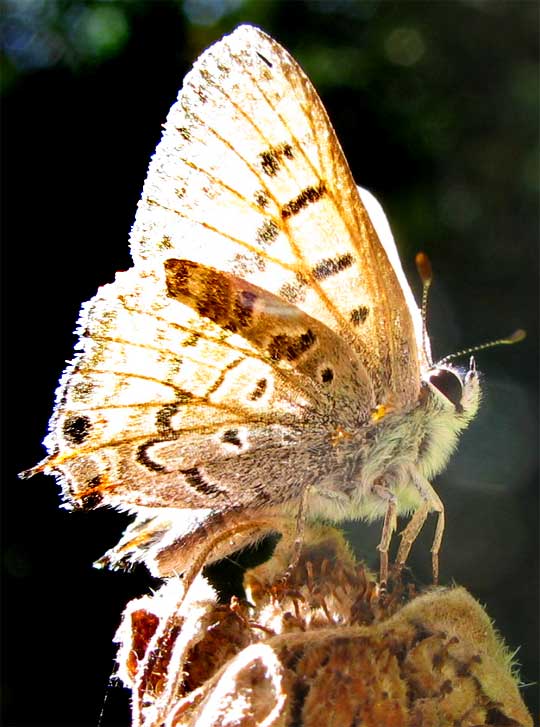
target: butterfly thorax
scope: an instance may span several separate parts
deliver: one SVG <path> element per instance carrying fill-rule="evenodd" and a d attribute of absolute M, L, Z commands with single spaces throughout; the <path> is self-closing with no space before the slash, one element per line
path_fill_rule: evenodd
<path fill-rule="evenodd" d="M 443 470 L 456 446 L 460 434 L 467 426 L 477 411 L 480 395 L 478 376 L 473 370 L 464 376 L 458 371 L 451 372 L 461 390 L 454 402 L 431 381 L 441 372 L 434 368 L 426 373 L 416 405 L 407 410 L 390 410 L 379 418 L 353 432 L 339 432 L 332 442 L 335 468 L 315 484 L 310 502 L 312 514 L 336 520 L 361 518 L 371 520 L 383 516 L 385 508 L 385 502 L 372 492 L 374 485 L 382 486 L 397 497 L 398 513 L 405 513 L 415 510 L 421 501 L 421 490 L 417 485 L 419 480 L 429 480 Z"/>

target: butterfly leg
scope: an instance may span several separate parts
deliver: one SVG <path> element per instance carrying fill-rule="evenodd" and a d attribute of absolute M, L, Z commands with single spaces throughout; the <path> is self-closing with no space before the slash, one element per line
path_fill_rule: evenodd
<path fill-rule="evenodd" d="M 397 509 L 397 499 L 393 492 L 381 484 L 376 484 L 371 487 L 373 493 L 386 502 L 386 510 L 380 542 L 378 548 L 380 555 L 380 584 L 383 589 L 385 587 L 388 579 L 388 552 L 391 539 L 393 533 L 396 528 L 397 521 L 396 517 Z"/>
<path fill-rule="evenodd" d="M 407 560 L 410 550 L 425 522 L 429 513 L 435 511 L 438 515 L 436 529 L 431 550 L 432 556 L 432 563 L 433 581 L 437 585 L 439 574 L 439 554 L 445 526 L 445 518 L 444 505 L 431 485 L 426 479 L 415 473 L 414 482 L 424 501 L 414 514 L 401 535 L 401 539 L 397 554 L 396 563 L 397 568 L 401 569 Z"/>
<path fill-rule="evenodd" d="M 434 495 L 436 499 L 435 506 L 433 508 L 438 514 L 436 529 L 431 551 L 432 555 L 432 567 L 434 584 L 437 584 L 439 577 L 439 556 L 445 525 L 445 514 L 444 505 L 434 491 Z"/>
<path fill-rule="evenodd" d="M 301 497 L 296 517 L 295 536 L 290 561 L 286 571 L 281 579 L 281 583 L 286 583 L 289 579 L 293 571 L 298 564 L 300 557 L 304 540 L 306 520 L 306 512 L 309 492 L 310 488 L 306 485 Z"/>

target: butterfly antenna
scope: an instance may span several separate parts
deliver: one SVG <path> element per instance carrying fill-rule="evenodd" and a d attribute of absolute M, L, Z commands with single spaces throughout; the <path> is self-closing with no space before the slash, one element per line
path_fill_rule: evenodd
<path fill-rule="evenodd" d="M 428 256 L 423 252 L 418 252 L 415 258 L 415 261 L 418 273 L 422 283 L 422 298 L 421 307 L 422 329 L 422 335 L 423 339 L 422 344 L 425 355 L 430 365 L 432 364 L 431 356 L 428 350 L 427 341 L 427 308 L 429 291 L 432 281 L 432 267 Z"/>
<path fill-rule="evenodd" d="M 522 341 L 526 336 L 526 331 L 522 329 L 518 329 L 513 333 L 507 337 L 488 342 L 456 352 L 445 357 L 436 363 L 437 366 L 443 365 L 451 361 L 472 353 L 500 345 L 511 345 Z"/>

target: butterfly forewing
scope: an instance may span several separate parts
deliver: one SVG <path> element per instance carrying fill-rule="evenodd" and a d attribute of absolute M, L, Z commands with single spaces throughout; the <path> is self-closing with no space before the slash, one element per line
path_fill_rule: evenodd
<path fill-rule="evenodd" d="M 257 29 L 242 27 L 204 53 L 188 76 L 167 121 L 164 134 L 151 165 L 130 240 L 136 265 L 158 267 L 170 258 L 185 258 L 231 272 L 275 294 L 329 326 L 359 353 L 373 384 L 377 404 L 389 399 L 402 406 L 416 401 L 419 384 L 418 358 L 412 321 L 400 285 L 362 203 L 333 130 L 315 90 L 296 62 L 281 46 Z"/>

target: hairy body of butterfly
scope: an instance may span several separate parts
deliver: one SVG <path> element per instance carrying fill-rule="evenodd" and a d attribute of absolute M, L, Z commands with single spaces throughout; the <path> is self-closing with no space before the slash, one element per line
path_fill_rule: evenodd
<path fill-rule="evenodd" d="M 387 553 L 397 513 L 414 513 L 401 539 L 397 560 L 402 564 L 429 511 L 440 513 L 433 548 L 434 577 L 444 523 L 443 507 L 429 480 L 444 468 L 460 432 L 476 413 L 480 394 L 477 373 L 433 367 L 420 313 L 406 281 L 385 216 L 371 195 L 357 189 L 320 100 L 302 70 L 281 46 L 257 29 L 243 26 L 205 52 L 188 76 L 171 112 L 148 174 L 131 237 L 134 267 L 118 276 L 82 308 L 77 356 L 63 375 L 46 443 L 50 456 L 33 471 L 53 472 L 59 477 L 68 507 L 109 505 L 137 512 L 137 520 L 103 561 L 116 566 L 141 558 L 160 575 L 184 571 L 193 545 L 229 529 L 232 537 L 209 557 L 216 558 L 304 511 L 309 518 L 384 520 L 381 542 L 381 577 L 387 578 Z"/>

